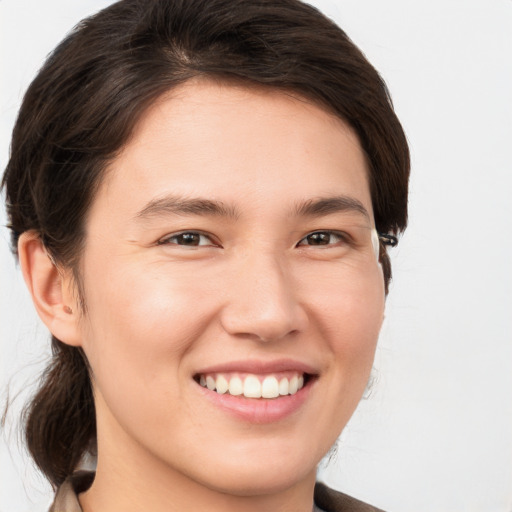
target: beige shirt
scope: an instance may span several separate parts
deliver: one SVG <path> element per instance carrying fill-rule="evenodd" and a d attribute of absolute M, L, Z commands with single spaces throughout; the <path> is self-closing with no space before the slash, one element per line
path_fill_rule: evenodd
<path fill-rule="evenodd" d="M 333 490 L 321 483 L 317 483 L 315 487 L 315 504 L 313 508 L 313 512 L 383 512 L 383 511 L 344 494 Z M 94 478 L 94 473 L 81 471 L 76 473 L 65 481 L 58 489 L 55 500 L 49 512 L 83 512 L 79 503 L 78 495 L 89 488 Z"/>

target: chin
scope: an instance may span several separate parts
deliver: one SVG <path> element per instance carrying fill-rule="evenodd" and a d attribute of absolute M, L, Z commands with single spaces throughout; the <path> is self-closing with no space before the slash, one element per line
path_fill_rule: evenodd
<path fill-rule="evenodd" d="M 203 485 L 213 490 L 227 494 L 241 496 L 269 495 L 282 492 L 292 488 L 299 483 L 310 480 L 313 486 L 315 480 L 317 467 L 323 453 L 316 456 L 305 449 L 306 444 L 302 444 L 301 447 L 294 447 L 281 442 L 281 448 L 276 449 L 275 445 L 280 440 L 270 440 L 265 444 L 251 451 L 246 447 L 237 454 L 237 450 L 226 450 L 223 456 L 217 456 L 212 459 L 216 462 L 209 467 L 203 467 L 204 472 L 197 480 L 202 480 Z"/>
<path fill-rule="evenodd" d="M 298 484 L 308 480 L 315 481 L 316 473 L 316 466 L 306 471 L 295 468 L 290 468 L 285 464 L 281 463 L 280 467 L 271 468 L 271 469 L 261 467 L 252 469 L 244 468 L 234 473 L 223 473 L 221 478 L 217 478 L 209 479 L 209 483 L 204 483 L 213 490 L 226 494 L 243 497 L 272 495 L 285 492 Z"/>

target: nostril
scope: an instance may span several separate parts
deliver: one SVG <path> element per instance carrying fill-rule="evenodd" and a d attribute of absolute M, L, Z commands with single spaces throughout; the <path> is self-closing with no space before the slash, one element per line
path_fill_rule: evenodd
<path fill-rule="evenodd" d="M 233 305 L 231 309 L 223 312 L 221 318 L 221 322 L 224 329 L 230 334 L 237 337 L 249 339 L 264 343 L 268 343 L 278 341 L 286 338 L 295 336 L 306 329 L 307 323 L 307 318 L 305 312 L 295 311 L 282 311 L 276 310 L 268 312 L 254 311 L 253 313 L 240 311 L 238 305 Z"/>
<path fill-rule="evenodd" d="M 262 342 L 270 342 L 279 340 L 296 332 L 304 332 L 308 322 L 308 317 L 296 293 L 295 283 L 289 273 L 281 268 L 281 264 L 272 257 L 273 261 L 269 261 L 266 255 L 259 258 L 250 258 L 251 262 L 246 262 L 235 287 L 231 287 L 227 293 L 225 303 L 220 314 L 220 318 L 224 329 L 230 334 L 251 337 Z"/>

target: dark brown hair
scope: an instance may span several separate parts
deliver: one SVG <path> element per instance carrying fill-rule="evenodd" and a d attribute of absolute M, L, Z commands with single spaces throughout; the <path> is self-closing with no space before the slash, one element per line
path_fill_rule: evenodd
<path fill-rule="evenodd" d="M 368 159 L 370 186 L 377 230 L 386 233 L 397 233 L 406 227 L 409 154 L 405 135 L 393 110 L 387 89 L 380 76 L 340 28 L 314 8 L 297 0 L 122 0 L 80 23 L 53 52 L 27 91 L 13 132 L 11 154 L 2 183 L 5 187 L 14 252 L 20 233 L 34 229 L 57 264 L 73 269 L 79 284 L 78 265 L 84 240 L 84 219 L 108 162 L 113 159 L 127 141 L 142 113 L 161 94 L 194 77 L 206 77 L 291 91 L 322 105 L 350 124 L 357 134 Z M 57 486 L 71 473 L 95 437 L 95 413 L 87 362 L 80 349 L 68 346 L 52 337 L 53 361 L 44 374 L 40 388 L 27 409 L 26 438 L 29 449 L 37 464 L 53 485 Z M 381 258 L 387 287 L 391 274 L 388 256 L 381 246 Z"/>

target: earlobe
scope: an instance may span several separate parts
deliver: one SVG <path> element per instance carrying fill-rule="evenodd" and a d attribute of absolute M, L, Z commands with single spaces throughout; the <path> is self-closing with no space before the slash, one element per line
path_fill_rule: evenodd
<path fill-rule="evenodd" d="M 38 234 L 32 230 L 21 234 L 18 243 L 18 251 L 21 270 L 39 317 L 54 336 L 64 343 L 75 346 L 80 346 L 79 311 L 72 292 L 72 274 L 59 269 L 46 250 Z"/>

